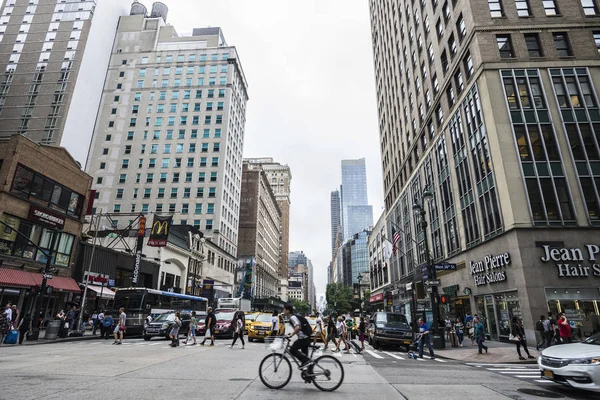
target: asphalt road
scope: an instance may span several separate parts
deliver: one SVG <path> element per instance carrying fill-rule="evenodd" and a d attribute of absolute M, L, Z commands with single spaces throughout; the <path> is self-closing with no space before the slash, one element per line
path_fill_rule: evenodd
<path fill-rule="evenodd" d="M 292 380 L 284 389 L 277 391 L 266 388 L 258 377 L 258 364 L 269 351 L 262 342 L 247 343 L 243 351 L 239 345 L 233 349 L 228 348 L 229 341 L 217 341 L 216 347 L 184 346 L 171 348 L 166 340 L 129 339 L 120 346 L 112 345 L 110 341 L 84 341 L 28 346 L 0 347 L 0 399 L 82 399 L 91 400 L 208 398 L 212 400 L 229 399 L 343 399 L 367 397 L 375 399 L 486 399 L 539 399 L 543 397 L 524 394 L 521 389 L 542 390 L 546 393 L 558 393 L 566 398 L 591 399 L 591 395 L 564 391 L 552 384 L 543 384 L 522 376 L 533 375 L 522 371 L 512 374 L 487 366 L 474 366 L 446 360 L 411 360 L 393 349 L 376 351 L 369 347 L 365 355 L 337 354 L 345 369 L 344 384 L 334 393 L 321 393 L 316 387 L 303 382 L 298 371 L 294 370 Z"/>

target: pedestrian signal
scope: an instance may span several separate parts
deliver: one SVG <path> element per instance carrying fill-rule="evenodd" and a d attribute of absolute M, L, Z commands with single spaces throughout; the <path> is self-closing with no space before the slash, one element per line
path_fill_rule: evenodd
<path fill-rule="evenodd" d="M 440 302 L 443 304 L 447 304 L 448 302 L 448 297 L 445 295 L 441 295 L 440 298 Z"/>

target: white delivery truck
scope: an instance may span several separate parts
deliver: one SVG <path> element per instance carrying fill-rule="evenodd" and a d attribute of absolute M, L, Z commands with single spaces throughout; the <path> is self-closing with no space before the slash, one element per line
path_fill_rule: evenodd
<path fill-rule="evenodd" d="M 217 309 L 230 309 L 242 311 L 251 311 L 251 302 L 249 299 L 241 298 L 219 298 L 217 301 Z"/>

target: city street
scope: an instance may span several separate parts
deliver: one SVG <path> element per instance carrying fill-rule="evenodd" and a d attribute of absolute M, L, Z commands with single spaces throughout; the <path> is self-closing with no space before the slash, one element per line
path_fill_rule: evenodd
<path fill-rule="evenodd" d="M 191 398 L 232 399 L 290 399 L 313 398 L 344 399 L 377 395 L 377 399 L 418 399 L 436 397 L 447 399 L 534 399 L 542 397 L 525 394 L 523 389 L 559 395 L 554 398 L 591 399 L 592 395 L 562 389 L 551 383 L 538 382 L 535 365 L 517 366 L 469 365 L 449 360 L 410 360 L 404 354 L 393 349 L 374 350 L 369 346 L 363 355 L 335 354 L 343 363 L 346 375 L 343 385 L 334 393 L 322 393 L 312 385 L 302 383 L 298 370 L 294 370 L 292 380 L 284 389 L 277 391 L 266 388 L 258 377 L 258 363 L 269 351 L 262 342 L 247 343 L 243 351 L 240 346 L 229 350 L 229 341 L 217 341 L 215 347 L 185 346 L 170 348 L 167 340 L 128 339 L 120 346 L 111 345 L 112 340 L 96 340 L 54 344 L 1 347 L 0 370 L 3 378 L 0 384 L 0 398 L 39 399 L 127 399 L 146 398 L 150 399 Z"/>

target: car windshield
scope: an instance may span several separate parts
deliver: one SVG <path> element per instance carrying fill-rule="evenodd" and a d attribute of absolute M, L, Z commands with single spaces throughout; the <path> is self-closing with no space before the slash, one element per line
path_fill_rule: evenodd
<path fill-rule="evenodd" d="M 248 321 L 252 321 L 256 320 L 256 319 L 258 315 L 256 314 L 248 314 L 246 315 L 245 316 L 245 320 Z"/>
<path fill-rule="evenodd" d="M 385 313 L 386 314 L 381 314 L 378 318 L 378 322 L 386 323 L 394 325 L 407 325 L 407 321 L 405 316 L 401 314 Z"/>
<path fill-rule="evenodd" d="M 173 313 L 165 313 L 157 316 L 153 321 L 154 322 L 155 322 L 174 321 L 175 317 L 175 314 Z"/>
<path fill-rule="evenodd" d="M 223 312 L 221 313 L 216 313 L 215 316 L 217 320 L 232 320 L 234 315 L 234 312 Z"/>
<path fill-rule="evenodd" d="M 307 319 L 310 325 L 316 325 L 316 321 L 315 319 L 311 319 L 309 318 Z"/>
<path fill-rule="evenodd" d="M 272 316 L 269 314 L 261 314 L 256 317 L 256 322 L 271 322 Z"/>
<path fill-rule="evenodd" d="M 593 335 L 585 340 L 584 339 L 583 343 L 588 344 L 596 345 L 600 345 L 600 333 Z"/>

